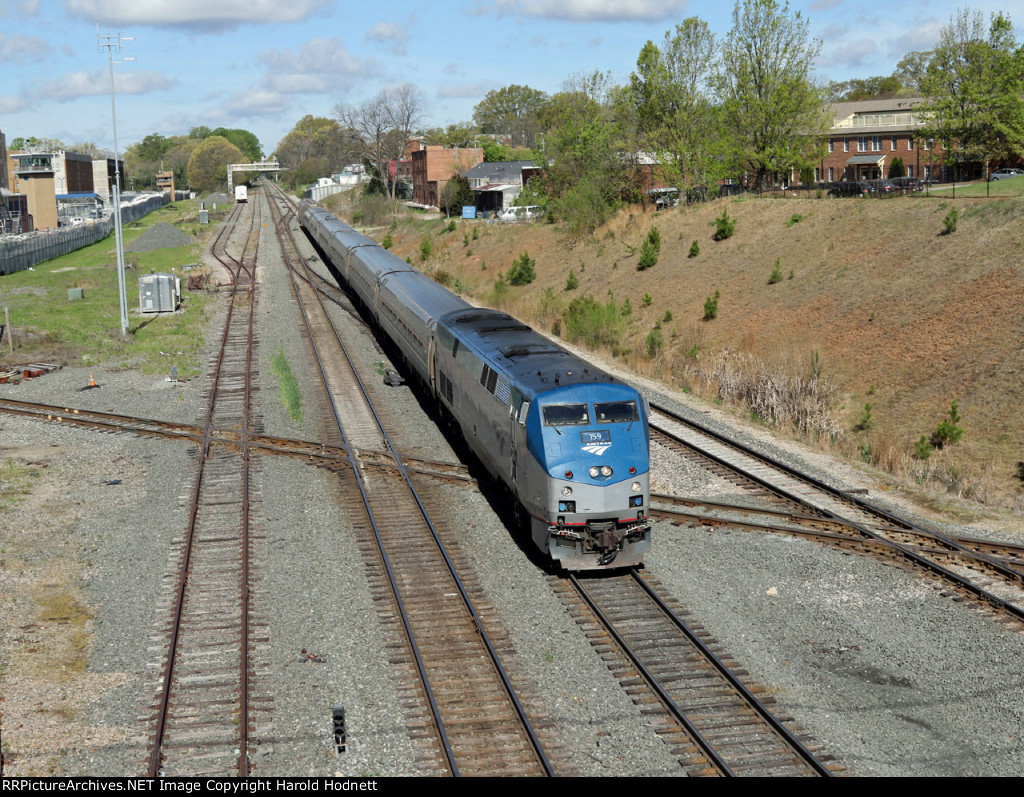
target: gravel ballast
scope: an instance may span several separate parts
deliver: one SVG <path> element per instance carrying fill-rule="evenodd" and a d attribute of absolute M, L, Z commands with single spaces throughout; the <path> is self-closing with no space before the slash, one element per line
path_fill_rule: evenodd
<path fill-rule="evenodd" d="M 790 716 L 854 775 L 1021 775 L 1024 770 L 1024 636 L 970 604 L 955 600 L 919 573 L 790 538 L 658 524 L 646 568 L 776 700 L 779 714 Z M 20 616 L 30 616 L 41 585 L 60 561 L 90 614 L 87 666 L 81 674 L 41 676 L 35 686 L 14 681 L 13 673 L 33 664 L 33 636 L 62 628 L 22 629 L 4 619 L 0 651 L 10 666 L 0 674 L 3 742 L 10 754 L 4 774 L 139 775 L 145 767 L 147 707 L 159 659 L 158 620 L 176 537 L 183 533 L 194 454 L 186 444 L 75 429 L 54 421 L 46 424 L 0 415 L 0 458 L 47 463 L 30 495 L 2 515 L 5 528 L 30 527 L 48 532 L 36 554 L 6 541 L 0 589 L 17 588 Z M 339 476 L 299 462 L 262 456 L 258 460 L 258 528 L 266 581 L 260 601 L 270 631 L 257 688 L 272 698 L 269 725 L 260 719 L 253 775 L 414 775 L 422 772 L 410 734 L 351 524 L 335 502 Z M 519 675 L 553 721 L 579 775 L 676 775 L 682 772 L 648 720 L 613 677 L 553 592 L 546 571 L 526 542 L 514 538 L 488 501 L 494 494 L 452 488 L 450 524 L 460 530 L 460 546 L 515 647 Z M 311 361 L 297 324 L 291 291 L 269 230 L 261 235 L 259 412 L 266 434 L 315 440 L 320 434 L 311 388 Z M 89 382 L 89 369 L 67 368 L 20 385 L 0 385 L 0 397 L 192 422 L 202 416 L 202 379 L 177 385 L 130 370 L 92 370 L 100 388 L 78 391 Z M 410 388 L 379 385 L 375 363 L 387 358 L 348 312 L 334 312 L 395 428 L 394 444 L 409 455 L 451 460 L 453 451 Z M 653 476 L 679 494 L 722 500 L 743 500 L 736 487 L 656 450 Z M 872 487 L 864 476 L 791 443 L 774 443 L 762 429 L 737 433 L 840 484 Z M 304 416 L 295 422 L 281 403 L 270 359 L 282 351 L 303 388 Z M 641 389 L 719 426 L 733 425 L 726 416 L 659 387 L 642 383 Z M 334 753 L 330 709 L 345 704 L 349 737 L 345 754 Z M 61 689 L 72 703 L 65 717 L 59 711 Z M 207 340 L 219 340 L 217 318 Z"/>

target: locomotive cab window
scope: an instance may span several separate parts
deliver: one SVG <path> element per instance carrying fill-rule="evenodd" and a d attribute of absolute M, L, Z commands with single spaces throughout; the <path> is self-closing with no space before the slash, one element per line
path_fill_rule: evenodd
<path fill-rule="evenodd" d="M 550 426 L 575 425 L 586 424 L 590 422 L 588 404 L 551 404 L 542 407 L 544 424 Z"/>
<path fill-rule="evenodd" d="M 595 403 L 595 411 L 597 422 L 601 424 L 608 423 L 633 422 L 638 420 L 637 408 L 635 401 L 625 401 L 621 402 Z"/>

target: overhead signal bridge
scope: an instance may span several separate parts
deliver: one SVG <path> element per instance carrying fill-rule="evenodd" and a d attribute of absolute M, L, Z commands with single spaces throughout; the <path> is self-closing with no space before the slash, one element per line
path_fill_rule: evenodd
<path fill-rule="evenodd" d="M 232 164 L 227 164 L 227 175 L 228 189 L 229 195 L 233 190 L 233 176 L 235 172 L 280 172 L 282 169 L 281 165 L 275 161 L 263 162 Z"/>

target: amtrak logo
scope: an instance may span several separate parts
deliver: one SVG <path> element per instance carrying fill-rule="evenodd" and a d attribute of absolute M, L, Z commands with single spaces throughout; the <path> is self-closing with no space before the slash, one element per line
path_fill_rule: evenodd
<path fill-rule="evenodd" d="M 608 449 L 612 446 L 611 442 L 601 442 L 599 443 L 593 443 L 583 446 L 582 450 L 588 453 L 600 456 Z"/>

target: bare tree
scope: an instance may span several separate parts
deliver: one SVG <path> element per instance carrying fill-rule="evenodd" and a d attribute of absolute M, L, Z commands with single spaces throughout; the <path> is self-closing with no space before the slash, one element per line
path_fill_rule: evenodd
<path fill-rule="evenodd" d="M 332 112 L 343 126 L 353 131 L 359 136 L 364 154 L 376 170 L 391 199 L 395 199 L 395 185 L 391 177 L 389 166 L 391 160 L 397 160 L 401 157 L 407 140 L 422 118 L 423 100 L 419 89 L 408 83 L 396 87 L 383 90 L 375 97 L 357 106 L 337 104 Z"/>

